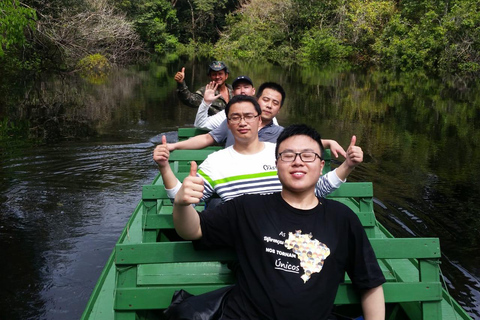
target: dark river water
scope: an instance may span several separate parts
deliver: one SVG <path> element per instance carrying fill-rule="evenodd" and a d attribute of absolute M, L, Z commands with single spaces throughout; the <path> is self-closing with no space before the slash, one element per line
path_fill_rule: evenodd
<path fill-rule="evenodd" d="M 3 136 L 0 142 L 0 230 L 1 262 L 0 319 L 79 319 L 96 282 L 125 224 L 141 197 L 141 186 L 150 183 L 157 174 L 152 158 L 152 150 L 165 132 L 169 141 L 175 140 L 175 128 L 192 125 L 196 111 L 180 104 L 175 93 L 174 73 L 184 65 L 180 62 L 152 64 L 118 71 L 100 81 L 76 78 L 51 78 L 35 85 L 36 91 L 55 112 L 50 117 L 60 124 L 55 132 L 66 139 L 35 143 Z M 289 68 L 262 65 L 230 63 L 231 77 L 248 74 L 258 87 L 263 81 L 275 81 L 286 87 L 287 99 L 278 118 L 281 125 L 304 122 L 317 128 L 325 138 L 335 139 L 346 148 L 353 133 L 365 154 L 364 164 L 355 170 L 349 181 L 373 181 L 377 217 L 396 237 L 429 236 L 441 238 L 442 268 L 446 287 L 475 320 L 480 319 L 480 137 L 480 90 L 477 84 L 463 85 L 448 79 L 432 79 L 420 74 L 397 75 L 375 71 L 341 71 L 337 69 Z M 205 62 L 187 62 L 186 67 L 187 86 L 195 89 L 206 83 Z M 30 103 L 17 103 L 15 111 L 7 104 L 12 98 L 0 105 L 0 118 L 37 114 L 41 108 L 32 108 Z M 71 128 L 72 121 L 88 127 L 87 131 Z M 36 132 L 47 127 L 45 123 L 32 129 Z M 22 99 L 36 99 L 23 94 Z"/>

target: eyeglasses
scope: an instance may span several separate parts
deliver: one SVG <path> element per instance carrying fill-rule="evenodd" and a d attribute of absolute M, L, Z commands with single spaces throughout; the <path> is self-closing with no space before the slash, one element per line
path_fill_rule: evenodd
<path fill-rule="evenodd" d="M 255 121 L 253 120 L 259 116 L 260 115 L 256 115 L 248 114 L 243 116 L 237 115 L 233 115 L 227 119 L 233 124 L 240 123 L 242 119 L 246 121 L 245 122 L 249 123 Z"/>
<path fill-rule="evenodd" d="M 278 154 L 277 160 L 279 157 L 282 161 L 287 162 L 291 162 L 295 161 L 297 156 L 300 156 L 301 161 L 306 162 L 306 163 L 315 161 L 316 157 L 317 157 L 321 160 L 323 160 L 321 156 L 314 152 L 301 152 L 297 153 L 289 151 L 286 151 Z"/>

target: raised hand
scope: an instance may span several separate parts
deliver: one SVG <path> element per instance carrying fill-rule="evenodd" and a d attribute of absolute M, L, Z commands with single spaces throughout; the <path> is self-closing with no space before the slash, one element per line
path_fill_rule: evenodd
<path fill-rule="evenodd" d="M 162 143 L 158 145 L 157 146 L 154 150 L 153 155 L 153 160 L 161 167 L 169 166 L 168 161 L 170 153 L 168 147 L 168 146 L 165 134 L 162 137 Z"/>
<path fill-rule="evenodd" d="M 204 97 L 205 103 L 210 104 L 215 100 L 222 96 L 220 95 L 222 94 L 215 95 L 215 91 L 217 90 L 218 84 L 217 82 L 212 81 L 206 85 L 205 90 Z"/>
<path fill-rule="evenodd" d="M 175 81 L 178 83 L 182 83 L 184 81 L 185 75 L 185 67 L 183 67 L 181 71 L 177 72 L 175 76 L 174 77 Z"/>
<path fill-rule="evenodd" d="M 356 143 L 356 136 L 352 136 L 351 142 L 346 152 L 346 161 L 345 159 L 346 164 L 350 167 L 354 167 L 363 162 L 363 152 L 361 148 L 361 147 L 355 145 Z"/>
<path fill-rule="evenodd" d="M 202 177 L 197 176 L 197 163 L 194 161 L 192 161 L 189 175 L 185 178 L 180 189 L 177 194 L 175 198 L 175 204 L 185 206 L 198 203 L 203 196 L 204 186 L 204 182 Z"/>

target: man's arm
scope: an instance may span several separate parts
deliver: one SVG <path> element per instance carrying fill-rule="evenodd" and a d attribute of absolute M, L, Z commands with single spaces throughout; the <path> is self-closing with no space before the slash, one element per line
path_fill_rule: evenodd
<path fill-rule="evenodd" d="M 198 128 L 206 128 L 211 130 L 219 126 L 225 118 L 225 112 L 221 111 L 214 115 L 209 117 L 208 115 L 209 107 L 211 106 L 212 102 L 221 97 L 221 94 L 215 95 L 218 85 L 218 84 L 212 81 L 206 85 L 205 89 L 204 98 L 200 105 L 195 119 L 194 126 Z"/>
<path fill-rule="evenodd" d="M 225 111 L 223 110 L 220 111 L 214 115 L 208 117 L 205 124 L 205 128 L 212 130 L 213 130 L 219 127 L 226 119 Z"/>
<path fill-rule="evenodd" d="M 206 129 L 213 130 L 219 127 L 226 118 L 225 112 L 226 111 L 222 110 L 212 116 L 208 116 L 208 110 L 210 105 L 206 105 L 203 100 L 199 107 L 196 118 L 194 123 L 194 127 Z"/>
<path fill-rule="evenodd" d="M 190 138 L 186 140 L 170 144 L 167 145 L 169 151 L 179 150 L 192 149 L 190 150 L 198 149 L 202 149 L 215 143 L 215 141 L 212 136 L 208 133 L 200 135 L 198 135 Z"/>
<path fill-rule="evenodd" d="M 335 170 L 337 175 L 339 179 L 345 181 L 348 176 L 355 168 L 359 164 L 363 161 L 363 152 L 360 147 L 355 145 L 356 141 L 356 136 L 352 136 L 351 142 L 348 148 L 345 156 L 346 160 Z"/>
<path fill-rule="evenodd" d="M 197 111 L 196 118 L 195 116 L 194 126 L 197 128 L 202 128 L 211 129 L 206 126 L 207 121 L 209 117 L 208 112 L 210 105 L 211 104 L 207 104 L 204 98 L 201 103 Z"/>
<path fill-rule="evenodd" d="M 191 164 L 190 174 L 184 180 L 182 186 L 176 195 L 173 207 L 173 220 L 176 231 L 183 239 L 189 240 L 193 240 L 201 238 L 202 234 L 199 215 L 192 205 L 200 202 L 200 200 L 203 196 L 204 184 L 203 178 L 197 176 L 197 166 L 196 162 L 192 161 Z"/>
<path fill-rule="evenodd" d="M 185 68 L 183 67 L 181 71 L 177 72 L 174 78 L 177 83 L 177 93 L 180 100 L 186 105 L 193 108 L 198 108 L 203 98 L 203 96 L 199 94 L 199 90 L 195 93 L 190 92 L 184 81 L 185 77 Z"/>
<path fill-rule="evenodd" d="M 382 285 L 374 288 L 367 290 L 362 293 L 361 299 L 361 303 L 365 320 L 385 320 L 385 303 L 383 289 Z"/>
<path fill-rule="evenodd" d="M 170 153 L 168 147 L 165 136 L 162 136 L 162 144 L 160 144 L 154 149 L 153 156 L 154 161 L 157 163 L 165 188 L 170 199 L 174 198 L 181 184 L 174 174 L 168 162 L 169 157 Z"/>
<path fill-rule="evenodd" d="M 315 192 L 317 196 L 324 197 L 335 190 L 340 187 L 341 184 L 345 182 L 349 174 L 353 171 L 355 167 L 363 161 L 363 152 L 361 148 L 355 145 L 357 137 L 353 136 L 349 147 L 345 155 L 346 159 L 339 167 L 332 171 L 331 171 L 324 175 L 320 176 L 316 186 Z"/>

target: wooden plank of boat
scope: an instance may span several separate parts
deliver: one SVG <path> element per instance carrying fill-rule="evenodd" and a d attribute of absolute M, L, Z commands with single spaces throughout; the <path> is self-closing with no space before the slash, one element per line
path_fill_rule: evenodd
<path fill-rule="evenodd" d="M 195 251 L 189 241 L 179 241 L 174 231 L 171 213 L 172 206 L 158 176 L 151 185 L 143 186 L 142 199 L 129 220 L 119 239 L 116 246 L 103 271 L 83 314 L 81 319 L 161 319 L 161 310 L 167 307 L 175 290 L 184 289 L 194 294 L 210 291 L 235 282 L 235 277 L 225 263 L 235 258 L 235 254 L 229 250 L 207 251 Z M 328 197 L 346 204 L 358 215 L 369 237 L 387 281 L 384 285 L 385 298 L 387 303 L 387 318 L 391 320 L 400 319 L 430 319 L 434 320 L 459 319 L 471 319 L 468 315 L 448 294 L 442 287 L 439 271 L 440 247 L 438 238 L 394 238 L 375 218 L 373 207 L 373 188 L 371 183 L 346 183 Z M 181 180 L 188 173 L 189 167 L 188 162 L 192 160 L 200 162 L 215 148 L 209 150 L 173 152 L 171 157 L 172 167 Z M 335 302 L 341 312 L 350 313 L 359 312 L 359 298 L 346 275 L 345 283 L 340 286 Z M 179 139 L 204 132 L 196 129 L 179 129 Z"/>

